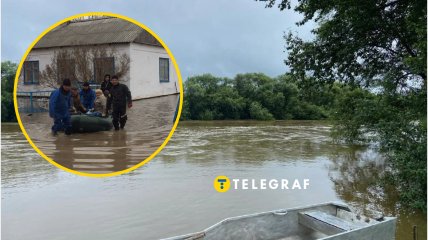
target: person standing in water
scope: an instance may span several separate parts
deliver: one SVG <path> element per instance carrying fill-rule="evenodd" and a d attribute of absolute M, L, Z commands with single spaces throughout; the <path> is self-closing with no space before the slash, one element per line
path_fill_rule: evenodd
<path fill-rule="evenodd" d="M 70 79 L 64 79 L 62 84 L 60 88 L 56 90 L 54 90 L 50 96 L 49 105 L 49 116 L 54 119 L 54 124 L 52 127 L 52 134 L 57 136 L 57 132 L 64 130 L 66 135 L 71 135 L 71 119 L 70 115 L 69 110 L 71 106 L 71 95 L 70 91 L 71 87 L 71 83 Z"/>
<path fill-rule="evenodd" d="M 109 96 L 107 102 L 107 110 L 112 109 L 112 116 L 113 120 L 112 120 L 115 130 L 119 130 L 119 126 L 122 130 L 126 123 L 127 119 L 126 108 L 132 108 L 132 100 L 131 93 L 128 87 L 124 84 L 120 84 L 117 76 L 113 76 L 111 80 L 112 86 L 109 92 Z"/>

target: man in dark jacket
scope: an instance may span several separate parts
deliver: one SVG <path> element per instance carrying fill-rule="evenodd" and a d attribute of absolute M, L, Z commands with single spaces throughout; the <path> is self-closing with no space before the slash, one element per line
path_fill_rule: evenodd
<path fill-rule="evenodd" d="M 122 130 L 126 124 L 127 118 L 126 111 L 126 107 L 131 108 L 132 106 L 132 100 L 131 93 L 127 86 L 123 84 L 120 84 L 117 76 L 113 76 L 111 80 L 112 85 L 109 96 L 107 102 L 107 110 L 113 109 L 112 113 L 113 123 L 115 130 L 119 130 L 119 125 Z"/>
<path fill-rule="evenodd" d="M 80 92 L 80 99 L 83 105 L 86 110 L 92 109 L 94 106 L 94 102 L 96 97 L 95 93 L 90 87 L 88 82 L 84 82 L 82 90 Z"/>
<path fill-rule="evenodd" d="M 54 119 L 54 124 L 52 127 L 52 133 L 57 136 L 57 132 L 63 130 L 67 135 L 71 134 L 71 126 L 70 115 L 69 110 L 71 102 L 71 93 L 70 95 L 71 81 L 68 79 L 64 79 L 62 84 L 60 88 L 52 92 L 50 96 L 49 107 L 49 113 L 50 117 Z"/>
<path fill-rule="evenodd" d="M 107 73 L 104 77 L 104 78 L 103 82 L 102 82 L 100 87 L 103 93 L 107 98 L 108 96 L 108 94 L 112 85 L 110 79 L 110 75 L 108 74 Z"/>

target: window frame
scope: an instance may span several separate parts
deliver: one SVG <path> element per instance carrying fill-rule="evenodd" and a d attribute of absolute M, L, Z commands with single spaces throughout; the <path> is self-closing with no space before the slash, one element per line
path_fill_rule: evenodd
<path fill-rule="evenodd" d="M 67 78 L 71 80 L 71 81 L 75 81 L 79 79 L 76 79 L 76 63 L 75 59 L 69 58 L 65 58 L 67 59 L 57 59 L 57 74 L 58 84 L 61 84 L 63 80 Z M 60 67 L 63 62 L 64 66 L 72 66 L 72 70 L 71 67 L 69 69 L 71 76 L 64 76 L 66 72 L 61 72 L 61 67 Z M 66 67 L 65 69 L 67 69 Z"/>
<path fill-rule="evenodd" d="M 162 83 L 166 83 L 170 82 L 170 63 L 169 58 L 165 58 L 161 57 L 159 59 L 159 82 Z M 162 79 L 162 71 L 164 70 L 161 65 L 162 61 L 166 62 L 167 63 L 166 70 L 167 79 Z"/>
<path fill-rule="evenodd" d="M 93 82 L 96 83 L 101 83 L 104 79 L 105 74 L 110 74 L 110 76 L 116 75 L 115 74 L 115 57 L 113 56 L 109 57 L 98 57 L 93 59 Z M 112 59 L 112 72 L 110 73 L 102 73 L 100 76 L 101 78 L 98 82 L 97 77 L 97 60 L 101 60 L 99 59 Z"/>
<path fill-rule="evenodd" d="M 38 85 L 40 82 L 40 65 L 39 60 L 35 60 L 31 61 L 24 61 L 23 78 L 24 85 Z M 32 81 L 26 81 L 27 77 L 26 71 L 27 73 L 27 68 L 25 67 L 29 66 L 26 64 L 30 64 L 31 80 Z M 35 81 L 35 70 L 37 71 L 37 78 Z M 35 69 L 34 65 L 36 62 L 37 64 L 37 69 Z"/>

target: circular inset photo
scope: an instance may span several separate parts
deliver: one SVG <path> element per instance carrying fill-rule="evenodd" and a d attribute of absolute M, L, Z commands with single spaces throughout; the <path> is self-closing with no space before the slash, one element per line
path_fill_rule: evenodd
<path fill-rule="evenodd" d="M 102 177 L 118 175 L 138 168 L 153 158 L 168 143 L 178 123 L 183 100 L 181 76 L 173 55 L 163 41 L 151 29 L 136 21 L 117 14 L 96 12 L 76 15 L 58 22 L 41 34 L 31 45 L 19 64 L 15 80 L 14 99 L 18 121 L 25 136 L 36 151 L 49 162 L 62 169 L 79 175 Z"/>

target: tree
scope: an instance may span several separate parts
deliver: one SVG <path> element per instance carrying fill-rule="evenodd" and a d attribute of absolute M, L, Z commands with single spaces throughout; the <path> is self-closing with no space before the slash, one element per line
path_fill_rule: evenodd
<path fill-rule="evenodd" d="M 303 15 L 303 20 L 296 24 L 300 26 L 312 20 L 319 25 L 312 31 L 315 39 L 306 41 L 290 33 L 285 36 L 289 57 L 284 61 L 291 67 L 291 72 L 301 83 L 310 78 L 320 83 L 344 82 L 349 87 L 349 91 L 336 101 L 337 112 L 336 133 L 350 141 L 378 141 L 392 168 L 388 178 L 396 183 L 403 204 L 416 208 L 426 210 L 426 161 L 427 157 L 426 150 L 426 117 L 427 63 L 426 21 L 427 1 L 415 0 L 334 0 L 330 1 L 300 0 L 293 9 Z M 283 0 L 277 5 L 282 10 L 291 8 L 291 0 Z M 267 7 L 275 6 L 276 0 L 269 0 Z M 376 92 L 375 96 L 366 90 Z"/>
<path fill-rule="evenodd" d="M 39 73 L 40 79 L 39 81 L 42 86 L 56 89 L 61 83 L 61 79 L 68 78 L 72 81 L 73 85 L 75 85 L 76 78 L 77 80 L 75 65 L 76 67 L 75 60 L 73 55 L 73 51 L 64 49 L 59 50 L 54 52 L 54 55 L 51 60 L 51 64 L 46 65 L 45 69 Z"/>
<path fill-rule="evenodd" d="M 331 103 L 325 100 L 319 101 L 315 98 L 322 98 L 323 94 L 318 94 L 311 99 L 315 102 L 321 102 L 319 106 L 305 100 L 300 100 L 299 97 L 301 91 L 292 80 L 290 75 L 286 75 L 275 78 L 272 78 L 260 73 L 237 74 L 234 79 L 216 77 L 209 74 L 191 77 L 185 83 L 184 92 L 186 100 L 184 104 L 182 119 L 205 120 L 244 119 L 271 120 L 276 119 L 322 119 L 328 117 L 325 113 L 324 106 Z M 329 96 L 329 100 L 333 101 L 334 97 Z"/>
<path fill-rule="evenodd" d="M 314 20 L 319 26 L 311 31 L 315 36 L 314 41 L 305 41 L 290 33 L 285 36 L 289 53 L 286 63 L 291 66 L 292 73 L 303 77 L 310 74 L 318 80 L 327 82 L 340 81 L 355 85 L 369 86 L 376 85 L 380 82 L 387 81 L 399 86 L 411 87 L 407 84 L 411 80 L 426 89 L 426 1 L 416 0 L 372 0 L 354 1 L 341 0 L 329 1 L 301 0 L 294 10 L 304 15 L 304 19 L 296 24 L 301 25 Z M 278 5 L 281 10 L 291 8 L 291 0 L 282 0 Z M 274 7 L 276 0 L 270 0 L 267 7 Z"/>
<path fill-rule="evenodd" d="M 250 116 L 252 119 L 261 120 L 272 120 L 274 119 L 271 113 L 258 102 L 252 102 L 250 105 L 249 110 Z"/>
<path fill-rule="evenodd" d="M 1 120 L 3 122 L 16 122 L 16 117 L 14 109 L 13 98 L 12 94 L 13 94 L 14 83 L 15 75 L 17 68 L 17 64 L 9 61 L 6 61 L 1 63 L 1 105 L 2 109 Z"/>
<path fill-rule="evenodd" d="M 77 81 L 94 81 L 94 76 L 98 76 L 97 81 L 99 83 L 103 80 L 102 76 L 108 72 L 104 72 L 103 68 L 106 63 L 101 60 L 112 60 L 107 62 L 107 67 L 111 69 L 114 63 L 114 69 L 107 73 L 116 75 L 124 81 L 128 81 L 130 79 L 124 79 L 130 68 L 130 58 L 126 53 L 119 55 L 114 47 L 100 46 L 76 46 L 68 49 L 60 49 L 55 51 L 50 64 L 46 65 L 45 69 L 40 72 L 40 84 L 46 87 L 53 88 L 57 88 L 60 84 L 62 79 L 67 78 L 71 80 L 73 85 L 77 85 Z M 94 65 L 100 65 L 100 67 L 94 69 Z"/>

